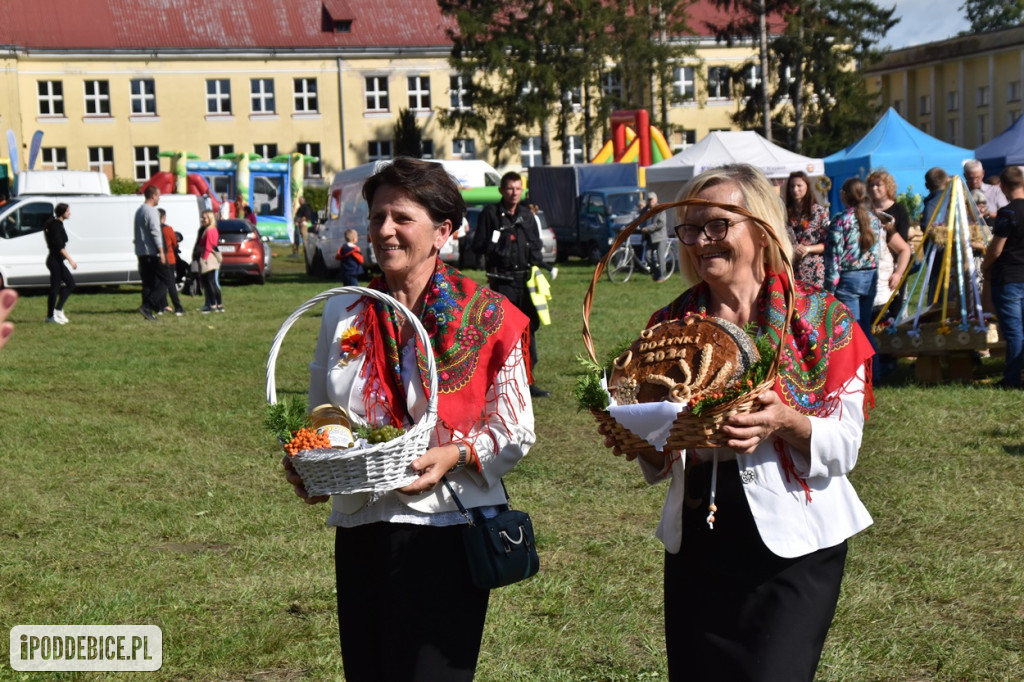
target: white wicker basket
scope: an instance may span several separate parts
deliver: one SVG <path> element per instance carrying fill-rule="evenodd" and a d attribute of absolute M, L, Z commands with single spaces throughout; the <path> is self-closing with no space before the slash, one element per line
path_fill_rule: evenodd
<path fill-rule="evenodd" d="M 300 316 L 321 302 L 338 295 L 354 294 L 369 297 L 392 307 L 409 321 L 426 349 L 429 379 L 427 408 L 423 416 L 401 436 L 393 440 L 360 449 L 320 449 L 302 451 L 291 459 L 309 495 L 330 495 L 363 492 L 380 492 L 401 488 L 418 478 L 408 465 L 426 451 L 430 435 L 437 421 L 437 395 L 438 389 L 436 367 L 428 335 L 420 321 L 411 311 L 390 296 L 375 290 L 361 287 L 338 287 L 320 293 L 299 306 L 283 323 L 274 338 L 267 362 L 266 387 L 268 404 L 277 403 L 275 376 L 276 360 L 286 333 Z"/>

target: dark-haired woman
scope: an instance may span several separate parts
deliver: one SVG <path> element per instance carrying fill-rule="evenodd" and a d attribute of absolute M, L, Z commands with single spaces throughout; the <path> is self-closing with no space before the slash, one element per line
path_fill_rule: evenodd
<path fill-rule="evenodd" d="M 878 285 L 878 269 L 882 240 L 885 239 L 896 257 L 896 265 L 888 283 L 890 289 L 897 287 L 910 258 L 910 247 L 889 222 L 885 230 L 875 214 L 864 182 L 858 178 L 850 178 L 843 185 L 840 195 L 846 209 L 833 220 L 829 230 L 825 259 L 825 288 L 850 309 L 873 346 L 875 342 L 871 332 L 873 307 Z M 872 369 L 877 377 L 879 370 L 877 355 Z"/>
<path fill-rule="evenodd" d="M 828 210 L 817 202 L 807 174 L 802 171 L 791 172 L 786 184 L 785 199 L 787 214 L 787 232 L 793 244 L 796 279 L 821 288 L 824 283 L 824 259 L 825 243 L 829 222 Z"/>
<path fill-rule="evenodd" d="M 50 274 L 50 289 L 47 302 L 48 308 L 46 322 L 64 325 L 69 321 L 62 309 L 75 288 L 75 281 L 67 265 L 77 270 L 77 264 L 67 251 L 68 238 L 63 222 L 71 216 L 69 205 L 61 202 L 55 206 L 54 215 L 44 226 L 44 235 L 48 250 L 46 265 Z"/>
<path fill-rule="evenodd" d="M 408 426 L 422 417 L 426 407 L 423 353 L 434 353 L 438 377 L 438 421 L 425 451 L 410 465 L 420 476 L 406 487 L 381 494 L 359 493 L 333 496 L 329 525 L 336 526 L 335 556 L 340 637 L 345 679 L 351 682 L 434 680 L 447 682 L 469 681 L 474 677 L 490 592 L 472 585 L 461 532 L 466 521 L 440 478 L 444 475 L 464 505 L 492 517 L 506 501 L 501 480 L 535 443 L 533 411 L 528 386 L 524 340 L 530 321 L 504 297 L 479 285 L 438 260 L 439 251 L 461 222 L 466 208 L 458 187 L 440 164 L 399 157 L 369 178 L 362 189 L 369 208 L 369 239 L 382 274 L 368 285 L 389 294 L 419 317 L 430 337 L 426 346 L 415 336 L 412 326 L 392 309 L 359 294 L 337 295 L 325 303 L 316 353 L 310 367 L 309 406 L 331 403 L 346 410 L 353 424 Z M 285 456 L 287 478 L 306 502 L 326 502 L 326 497 L 310 497 Z"/>

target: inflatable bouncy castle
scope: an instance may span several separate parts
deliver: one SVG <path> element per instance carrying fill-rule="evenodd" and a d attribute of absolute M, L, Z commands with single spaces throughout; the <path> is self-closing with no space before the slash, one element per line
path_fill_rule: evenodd
<path fill-rule="evenodd" d="M 614 111 L 611 116 L 612 130 L 612 138 L 590 162 L 595 163 L 607 163 L 616 162 L 631 163 L 636 162 L 642 168 L 664 160 L 672 156 L 671 150 L 663 134 L 655 127 L 650 125 L 648 112 L 644 110 Z"/>

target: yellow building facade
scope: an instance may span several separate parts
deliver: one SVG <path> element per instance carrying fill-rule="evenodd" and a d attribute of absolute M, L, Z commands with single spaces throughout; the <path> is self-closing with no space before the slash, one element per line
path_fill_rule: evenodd
<path fill-rule="evenodd" d="M 496 159 L 479 136 L 461 136 L 440 126 L 439 110 L 463 105 L 467 95 L 464 84 L 447 63 L 451 44 L 439 39 L 436 44 L 333 48 L 230 47 L 124 49 L 115 45 L 85 49 L 31 46 L 0 48 L 0 128 L 14 131 L 22 167 L 26 165 L 29 141 L 37 130 L 44 134 L 37 168 L 99 169 L 109 175 L 142 181 L 170 166 L 158 154 L 181 151 L 209 160 L 225 153 L 254 153 L 264 158 L 298 151 L 320 159 L 306 166 L 306 180 L 327 182 L 340 170 L 393 155 L 394 128 L 400 108 L 413 111 L 424 138 L 425 157 Z M 686 101 L 667 106 L 669 128 L 664 132 L 675 152 L 695 143 L 711 131 L 735 129 L 730 117 L 739 107 L 738 86 L 726 74 L 754 60 L 757 52 L 750 44 L 727 47 L 705 38 L 696 38 L 697 57 L 682 60 L 674 71 L 673 90 Z M 583 149 L 582 113 L 578 114 L 576 133 L 563 140 L 551 139 L 552 163 L 560 163 L 565 148 L 572 162 L 584 162 L 601 147 Z M 507 167 L 518 168 L 539 164 L 539 131 L 524 131 L 521 150 L 506 150 Z M 660 119 L 661 104 L 655 101 L 651 121 Z"/>
<path fill-rule="evenodd" d="M 1004 131 L 1019 117 L 1024 109 L 1022 86 L 1024 79 L 1024 26 L 962 37 L 892 51 L 878 64 L 864 71 L 868 90 L 876 95 L 881 106 L 894 108 L 900 115 L 923 131 L 946 142 L 971 149 L 978 147 Z"/>

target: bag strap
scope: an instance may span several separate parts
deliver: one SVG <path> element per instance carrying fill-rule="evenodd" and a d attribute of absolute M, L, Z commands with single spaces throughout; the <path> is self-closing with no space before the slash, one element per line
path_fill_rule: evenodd
<path fill-rule="evenodd" d="M 475 526 L 472 516 L 463 504 L 455 492 L 447 478 L 447 476 L 443 476 L 441 480 L 456 503 L 460 513 L 465 517 L 470 526 Z M 506 503 L 511 509 L 510 500 L 503 479 L 500 479 L 504 494 L 506 498 Z"/>

